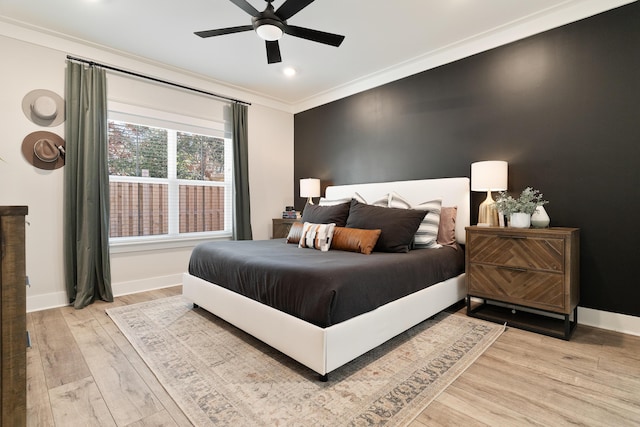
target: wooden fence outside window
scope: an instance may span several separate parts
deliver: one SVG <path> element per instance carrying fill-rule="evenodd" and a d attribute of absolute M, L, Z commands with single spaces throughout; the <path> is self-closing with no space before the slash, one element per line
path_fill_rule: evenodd
<path fill-rule="evenodd" d="M 130 237 L 169 234 L 169 220 L 168 185 L 155 183 L 119 182 L 110 182 L 110 237 Z M 224 186 L 179 185 L 179 203 L 178 207 L 179 233 L 203 232 L 224 230 Z"/>

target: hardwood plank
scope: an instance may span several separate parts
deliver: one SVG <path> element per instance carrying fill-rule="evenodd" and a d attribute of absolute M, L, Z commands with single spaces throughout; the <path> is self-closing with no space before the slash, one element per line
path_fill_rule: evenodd
<path fill-rule="evenodd" d="M 639 381 L 638 377 L 619 379 L 616 374 L 599 369 L 601 354 L 606 350 L 609 360 L 620 352 L 616 347 L 601 345 L 608 340 L 609 331 L 586 329 L 574 336 L 579 339 L 568 342 L 512 328 L 508 329 L 492 347 L 435 401 L 441 403 L 450 396 L 460 398 L 462 402 L 474 402 L 469 409 L 495 406 L 515 409 L 525 416 L 533 416 L 533 421 L 551 425 L 563 425 L 574 423 L 589 425 L 607 425 L 613 422 L 617 425 L 634 425 L 640 415 L 637 411 L 640 404 Z M 523 421 L 512 423 L 497 416 L 500 412 L 494 408 L 491 416 L 498 425 L 530 425 Z M 635 337 L 631 337 L 631 345 L 635 345 Z M 477 409 L 469 413 L 479 414 Z"/>
<path fill-rule="evenodd" d="M 32 338 L 37 339 L 42 357 L 42 364 L 48 389 L 73 382 L 91 376 L 82 354 L 62 315 L 62 309 L 52 309 L 32 313 L 33 327 L 31 331 Z"/>
<path fill-rule="evenodd" d="M 445 393 L 441 394 L 439 399 L 433 402 L 429 405 L 428 410 L 423 411 L 408 427 L 441 427 L 454 426 L 477 427 L 489 427 L 492 425 L 481 422 L 475 415 L 475 407 L 472 412 L 464 413 L 463 407 L 452 407 L 448 402 L 448 398 Z"/>
<path fill-rule="evenodd" d="M 490 425 L 511 426 L 552 426 L 564 425 L 566 420 L 559 414 L 550 412 L 539 399 L 542 390 L 529 389 L 524 393 L 515 393 L 511 387 L 513 383 L 508 381 L 502 381 L 502 376 L 494 370 L 489 371 L 484 367 L 472 371 L 468 370 L 447 389 L 444 398 L 450 398 L 444 402 L 451 406 L 462 407 L 477 420 Z M 511 367 L 502 364 L 503 371 L 510 372 Z M 497 376 L 495 381 L 490 380 Z M 526 385 L 521 383 L 521 388 Z M 493 365 L 491 369 L 496 369 Z"/>
<path fill-rule="evenodd" d="M 636 356 L 631 356 L 616 354 L 603 354 L 598 360 L 598 369 L 611 375 L 614 375 L 619 378 L 622 377 L 627 378 L 635 382 L 640 376 L 640 359 Z"/>
<path fill-rule="evenodd" d="M 79 314 L 84 310 L 75 310 L 65 307 L 62 312 L 69 325 L 71 332 L 80 346 L 81 351 L 97 386 L 105 401 L 110 408 L 119 408 L 112 413 L 117 425 L 121 426 L 130 424 L 162 410 L 162 406 L 129 362 L 127 358 L 119 349 L 111 339 L 105 330 L 89 311 Z M 83 322 L 77 319 L 82 318 Z"/>
<path fill-rule="evenodd" d="M 73 427 L 104 426 L 108 427 L 117 426 L 92 377 L 88 377 L 51 389 L 49 392 L 56 426 Z"/>
<path fill-rule="evenodd" d="M 570 342 L 588 343 L 594 345 L 605 346 L 609 350 L 619 353 L 624 353 L 636 356 L 640 354 L 640 336 L 630 335 L 615 331 L 602 329 L 585 325 L 579 325 L 580 334 L 574 337 Z"/>
<path fill-rule="evenodd" d="M 583 381 L 578 385 L 572 382 L 565 382 L 545 375 L 533 369 L 508 364 L 503 360 L 487 355 L 482 357 L 465 373 L 465 379 L 456 385 L 469 387 L 468 392 L 473 389 L 472 383 L 476 384 L 483 382 L 482 387 L 490 391 L 488 397 L 500 399 L 503 405 L 518 409 L 523 415 L 535 414 L 535 419 L 549 425 L 561 425 L 569 423 L 583 424 L 593 426 L 621 426 L 634 425 L 636 417 L 632 411 L 617 405 L 614 398 L 600 399 L 597 393 L 591 393 L 582 386 Z M 494 372 L 492 376 L 485 375 L 484 371 Z"/>
<path fill-rule="evenodd" d="M 45 376 L 41 360 L 42 358 L 39 348 L 37 334 L 31 334 L 31 347 L 27 349 L 27 427 L 41 427 L 54 426 L 54 423 Z M 33 330 L 33 322 L 31 314 L 27 314 L 27 330 Z"/>
<path fill-rule="evenodd" d="M 131 424 L 126 427 L 175 427 L 179 425 L 168 415 L 167 411 L 162 411 L 145 418 L 137 422 Z"/>
<path fill-rule="evenodd" d="M 608 404 L 618 412 L 623 413 L 636 414 L 640 420 L 640 385 L 638 381 L 640 370 L 640 364 L 625 356 L 620 356 L 607 347 L 597 346 L 591 351 L 586 351 L 580 343 L 567 343 L 560 347 L 547 336 L 542 341 L 550 340 L 545 352 L 539 352 L 526 345 L 526 337 L 517 340 L 506 339 L 496 344 L 486 353 L 487 357 L 496 357 L 504 363 L 509 363 L 517 369 L 531 370 L 540 375 L 572 386 L 571 390 L 575 395 L 598 401 L 602 395 L 606 395 Z M 600 367 L 604 364 L 610 368 L 605 370 Z"/>

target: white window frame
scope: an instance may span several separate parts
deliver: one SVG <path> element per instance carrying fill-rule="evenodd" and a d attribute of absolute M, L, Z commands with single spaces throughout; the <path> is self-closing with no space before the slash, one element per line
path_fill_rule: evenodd
<path fill-rule="evenodd" d="M 108 239 L 111 253 L 119 253 L 195 246 L 199 242 L 207 240 L 228 240 L 232 237 L 233 217 L 233 152 L 231 139 L 225 136 L 225 123 L 182 115 L 150 108 L 117 102 L 109 100 L 108 109 L 108 120 L 113 120 L 160 128 L 168 129 L 168 151 L 169 159 L 167 173 L 167 178 L 109 176 L 109 182 L 168 183 L 169 210 L 168 215 L 168 234 L 147 236 L 117 237 Z M 215 181 L 207 182 L 177 179 L 176 161 L 177 149 L 177 132 L 189 132 L 223 139 L 225 143 L 225 170 L 223 182 Z M 178 207 L 179 185 L 195 185 L 216 186 L 225 187 L 225 217 L 224 230 L 218 231 L 186 233 L 179 233 L 179 223 L 178 210 L 170 207 Z"/>

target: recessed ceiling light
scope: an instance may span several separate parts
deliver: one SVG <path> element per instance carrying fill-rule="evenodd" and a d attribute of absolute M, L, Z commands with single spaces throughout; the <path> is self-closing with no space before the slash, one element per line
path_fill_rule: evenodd
<path fill-rule="evenodd" d="M 296 70 L 295 69 L 291 67 L 288 67 L 284 69 L 283 72 L 286 76 L 291 77 L 295 75 L 296 74 Z"/>

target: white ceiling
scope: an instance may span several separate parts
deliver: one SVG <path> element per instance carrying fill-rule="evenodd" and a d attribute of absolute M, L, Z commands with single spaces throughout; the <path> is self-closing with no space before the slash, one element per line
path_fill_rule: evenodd
<path fill-rule="evenodd" d="M 218 82 L 222 82 L 290 106 L 319 104 L 321 99 L 327 100 L 349 87 L 360 90 L 417 72 L 424 69 L 624 4 L 631 0 L 317 0 L 289 19 L 289 24 L 345 35 L 345 41 L 337 48 L 285 35 L 280 41 L 283 63 L 267 65 L 264 42 L 252 31 L 203 39 L 192 34 L 196 31 L 251 24 L 250 16 L 228 0 L 0 0 L 0 20 L 84 43 L 102 46 L 155 62 L 180 68 Z M 263 0 L 247 0 L 258 10 L 263 10 L 267 3 Z M 298 72 L 292 79 L 281 72 L 286 67 L 294 67 Z M 273 0 L 274 8 L 278 8 L 285 0 Z"/>

